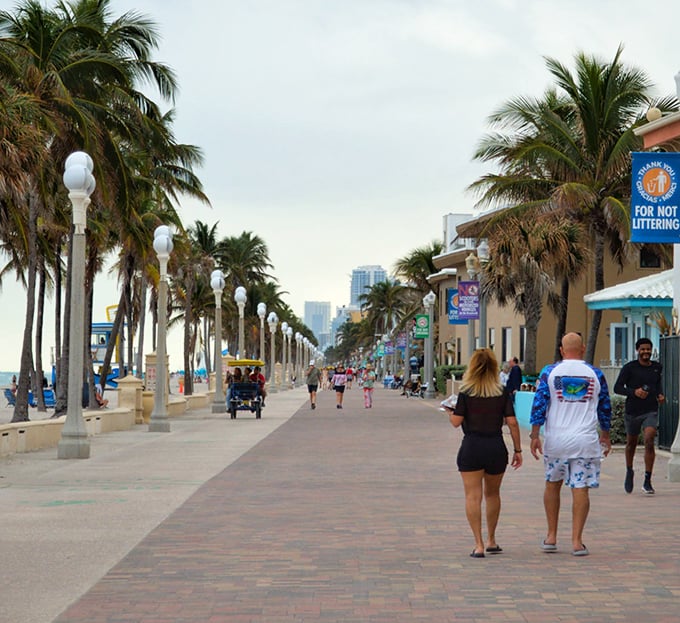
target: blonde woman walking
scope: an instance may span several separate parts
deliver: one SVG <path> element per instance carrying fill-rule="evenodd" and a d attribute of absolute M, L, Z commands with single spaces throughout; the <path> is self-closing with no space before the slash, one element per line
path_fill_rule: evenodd
<path fill-rule="evenodd" d="M 462 382 L 455 409 L 446 407 L 453 427 L 463 427 L 464 436 L 457 457 L 457 464 L 464 484 L 466 515 L 476 543 L 470 556 L 474 558 L 485 558 L 485 553 L 498 554 L 503 551 L 496 541 L 496 531 L 501 508 L 500 487 L 508 462 L 508 452 L 502 434 L 502 425 L 508 425 L 514 445 L 511 464 L 517 470 L 522 464 L 522 452 L 519 427 L 514 411 L 512 395 L 500 384 L 498 362 L 490 349 L 481 349 L 474 352 Z M 482 503 L 484 499 L 486 507 L 487 538 L 484 542 L 482 531 Z"/>

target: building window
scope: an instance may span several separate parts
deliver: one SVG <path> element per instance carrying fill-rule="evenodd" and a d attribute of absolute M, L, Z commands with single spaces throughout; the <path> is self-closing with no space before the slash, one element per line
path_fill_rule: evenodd
<path fill-rule="evenodd" d="M 456 337 L 456 350 L 455 354 L 456 360 L 456 365 L 461 365 L 462 361 L 461 362 L 462 342 L 462 338 L 458 337 L 457 339 Z"/>
<path fill-rule="evenodd" d="M 501 330 L 501 338 L 502 362 L 509 361 L 512 356 L 511 348 L 512 348 L 512 327 L 503 327 Z"/>
<path fill-rule="evenodd" d="M 489 328 L 488 331 L 488 339 L 487 343 L 490 350 L 495 351 L 495 343 L 496 339 L 495 328 Z"/>
<path fill-rule="evenodd" d="M 654 250 L 644 244 L 640 249 L 639 254 L 639 258 L 640 268 L 661 268 L 661 258 Z"/>
<path fill-rule="evenodd" d="M 525 358 L 526 334 L 526 329 L 523 325 L 520 328 L 520 342 L 519 346 L 520 346 L 519 360 L 524 362 Z"/>

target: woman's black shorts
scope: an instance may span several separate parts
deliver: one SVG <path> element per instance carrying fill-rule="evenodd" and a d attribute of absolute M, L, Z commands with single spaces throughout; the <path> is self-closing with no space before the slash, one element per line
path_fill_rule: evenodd
<path fill-rule="evenodd" d="M 465 435 L 461 443 L 457 458 L 458 471 L 473 471 L 484 470 L 487 474 L 494 475 L 505 473 L 508 462 L 508 451 L 502 436 L 487 437 L 474 435 Z"/>
<path fill-rule="evenodd" d="M 345 389 L 345 386 L 343 385 L 336 385 L 335 387 L 334 385 L 334 390 L 339 393 L 344 393 Z"/>

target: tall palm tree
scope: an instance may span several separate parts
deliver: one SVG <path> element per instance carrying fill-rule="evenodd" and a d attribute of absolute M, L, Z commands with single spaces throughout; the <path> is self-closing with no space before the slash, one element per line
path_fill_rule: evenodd
<path fill-rule="evenodd" d="M 408 304 L 407 293 L 408 289 L 397 281 L 383 281 L 376 283 L 369 287 L 365 293 L 359 296 L 359 301 L 363 310 L 367 312 L 368 322 L 373 329 L 374 336 L 390 333 L 397 325 L 401 319 Z"/>
<path fill-rule="evenodd" d="M 513 304 L 515 311 L 524 316 L 526 331 L 526 347 L 524 365 L 527 372 L 533 373 L 537 371 L 536 355 L 538 326 L 541 319 L 544 302 L 555 295 L 556 275 L 560 275 L 577 262 L 584 263 L 591 259 L 588 248 L 585 244 L 581 225 L 559 214 L 548 213 L 544 214 L 534 212 L 526 218 L 511 217 L 504 219 L 502 226 L 489 233 L 490 259 L 483 273 L 482 286 L 485 295 L 498 301 L 500 305 Z"/>
<path fill-rule="evenodd" d="M 555 89 L 550 89 L 541 100 L 518 98 L 501 107 L 490 119 L 499 131 L 484 138 L 475 156 L 478 160 L 498 162 L 502 173 L 483 176 L 470 187 L 482 193 L 480 204 L 510 206 L 519 212 L 538 205 L 545 211 L 556 210 L 585 225 L 594 247 L 593 273 L 595 290 L 604 289 L 604 260 L 607 247 L 616 262 L 623 266 L 627 259 L 628 219 L 627 199 L 630 187 L 630 152 L 642 146 L 633 131 L 643 120 L 643 113 L 653 104 L 665 111 L 677 108 L 677 102 L 672 98 L 651 101 L 649 80 L 642 71 L 624 65 L 621 60 L 621 46 L 609 63 L 579 52 L 575 57 L 574 73 L 556 60 L 548 58 L 545 63 L 555 82 Z M 593 360 L 601 319 L 601 310 L 594 310 L 586 355 L 589 361 Z"/>
<path fill-rule="evenodd" d="M 430 291 L 431 287 L 428 281 L 428 277 L 437 271 L 433 261 L 434 257 L 441 254 L 443 250 L 443 245 L 441 241 L 435 240 L 426 245 L 422 246 L 412 250 L 406 255 L 396 261 L 394 267 L 394 273 L 397 278 L 402 278 L 408 286 L 414 287 L 417 291 L 417 296 L 421 298 Z"/>

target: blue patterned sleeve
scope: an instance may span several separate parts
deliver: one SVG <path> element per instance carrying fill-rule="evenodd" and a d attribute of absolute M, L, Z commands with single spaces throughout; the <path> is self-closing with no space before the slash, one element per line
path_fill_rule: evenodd
<path fill-rule="evenodd" d="M 597 414 L 600 427 L 602 431 L 609 431 L 611 426 L 612 411 L 610 398 L 607 381 L 602 371 L 596 368 L 593 368 L 597 375 L 601 387 L 598 401 Z"/>
<path fill-rule="evenodd" d="M 548 377 L 552 366 L 546 366 L 541 372 L 538 385 L 534 397 L 530 417 L 530 422 L 532 426 L 541 426 L 545 423 L 547 410 L 550 402 L 550 392 L 548 382 Z"/>

